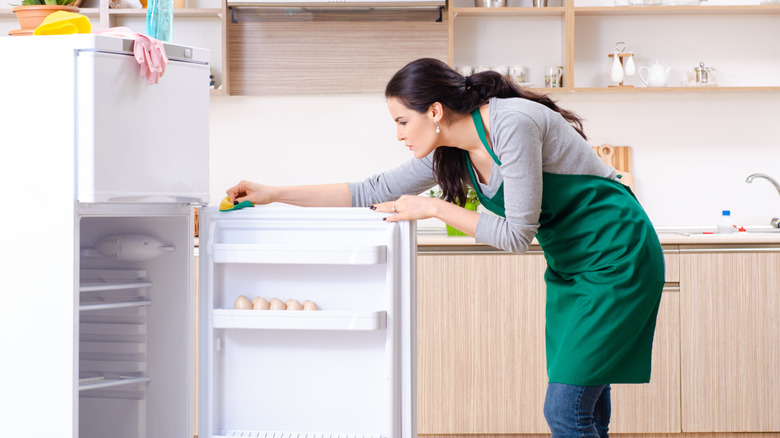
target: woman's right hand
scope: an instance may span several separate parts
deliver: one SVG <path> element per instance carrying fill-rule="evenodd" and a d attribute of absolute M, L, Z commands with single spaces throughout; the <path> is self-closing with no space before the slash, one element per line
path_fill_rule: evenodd
<path fill-rule="evenodd" d="M 265 185 L 244 180 L 243 180 L 236 185 L 226 190 L 226 193 L 230 199 L 231 202 L 238 202 L 249 201 L 257 205 L 262 205 L 274 202 L 271 195 L 272 187 Z"/>

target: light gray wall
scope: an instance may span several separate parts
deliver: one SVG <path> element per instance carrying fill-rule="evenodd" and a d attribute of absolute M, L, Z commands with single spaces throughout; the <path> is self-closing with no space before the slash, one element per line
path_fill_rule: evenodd
<path fill-rule="evenodd" d="M 593 146 L 604 143 L 633 147 L 633 167 L 638 197 L 657 226 L 699 226 L 716 224 L 722 209 L 730 209 L 736 223 L 749 225 L 768 224 L 770 217 L 780 216 L 780 196 L 766 180 L 745 184 L 745 179 L 750 173 L 763 172 L 780 179 L 780 132 L 778 118 L 780 111 L 780 92 L 737 92 L 731 93 L 665 93 L 565 94 L 553 96 L 561 105 L 576 112 L 585 119 L 586 132 Z M 395 139 L 395 129 L 382 96 L 317 97 L 313 96 L 273 97 L 214 96 L 211 102 L 211 182 L 212 204 L 220 202 L 226 188 L 244 178 L 271 184 L 307 184 L 358 180 L 412 158 L 407 149 Z"/>

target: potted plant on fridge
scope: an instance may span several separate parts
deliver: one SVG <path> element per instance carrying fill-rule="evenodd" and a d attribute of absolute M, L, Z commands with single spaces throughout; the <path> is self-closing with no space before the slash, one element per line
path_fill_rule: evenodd
<path fill-rule="evenodd" d="M 17 6 L 12 9 L 16 15 L 21 27 L 20 31 L 26 33 L 32 34 L 32 31 L 39 26 L 48 15 L 57 11 L 78 12 L 80 7 L 84 0 L 23 0 L 22 4 Z"/>

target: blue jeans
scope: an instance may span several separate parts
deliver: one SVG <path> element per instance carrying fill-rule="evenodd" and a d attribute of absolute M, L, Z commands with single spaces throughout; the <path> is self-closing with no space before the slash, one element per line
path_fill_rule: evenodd
<path fill-rule="evenodd" d="M 552 433 L 552 438 L 586 437 L 591 438 L 607 438 L 611 411 L 610 392 L 610 385 L 588 386 L 580 386 L 555 383 L 549 383 L 544 404 L 544 414 Z"/>

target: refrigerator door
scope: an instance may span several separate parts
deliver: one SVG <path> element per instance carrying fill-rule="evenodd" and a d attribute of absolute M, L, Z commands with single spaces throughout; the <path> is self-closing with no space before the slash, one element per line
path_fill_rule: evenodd
<path fill-rule="evenodd" d="M 209 116 L 208 65 L 193 62 L 171 61 L 157 84 L 149 85 L 138 73 L 139 68 L 134 57 L 127 54 L 85 51 L 79 51 L 77 59 L 78 87 L 76 100 L 78 107 L 78 163 L 79 167 L 78 198 L 81 202 L 115 202 L 186 201 L 203 203 L 208 200 L 208 138 Z"/>
<path fill-rule="evenodd" d="M 3 131 L 4 143 L 20 148 L 31 148 L 44 155 L 47 149 L 75 149 L 77 178 L 76 199 L 81 202 L 208 202 L 209 84 L 208 50 L 171 45 L 165 45 L 170 61 L 158 83 L 151 85 L 139 74 L 140 68 L 133 55 L 133 40 L 97 35 L 68 35 L 0 39 L 0 55 L 4 61 L 1 89 L 4 103 L 0 113 L 10 126 Z"/>
<path fill-rule="evenodd" d="M 276 208 L 260 207 L 228 212 L 210 208 L 201 209 L 199 305 L 199 433 L 201 437 L 260 436 L 325 438 L 329 436 L 410 438 L 415 436 L 414 275 L 414 222 L 389 223 L 382 221 L 383 215 L 366 209 L 340 208 Z M 234 304 L 241 294 L 249 299 L 313 301 L 320 310 L 236 310 Z"/>

